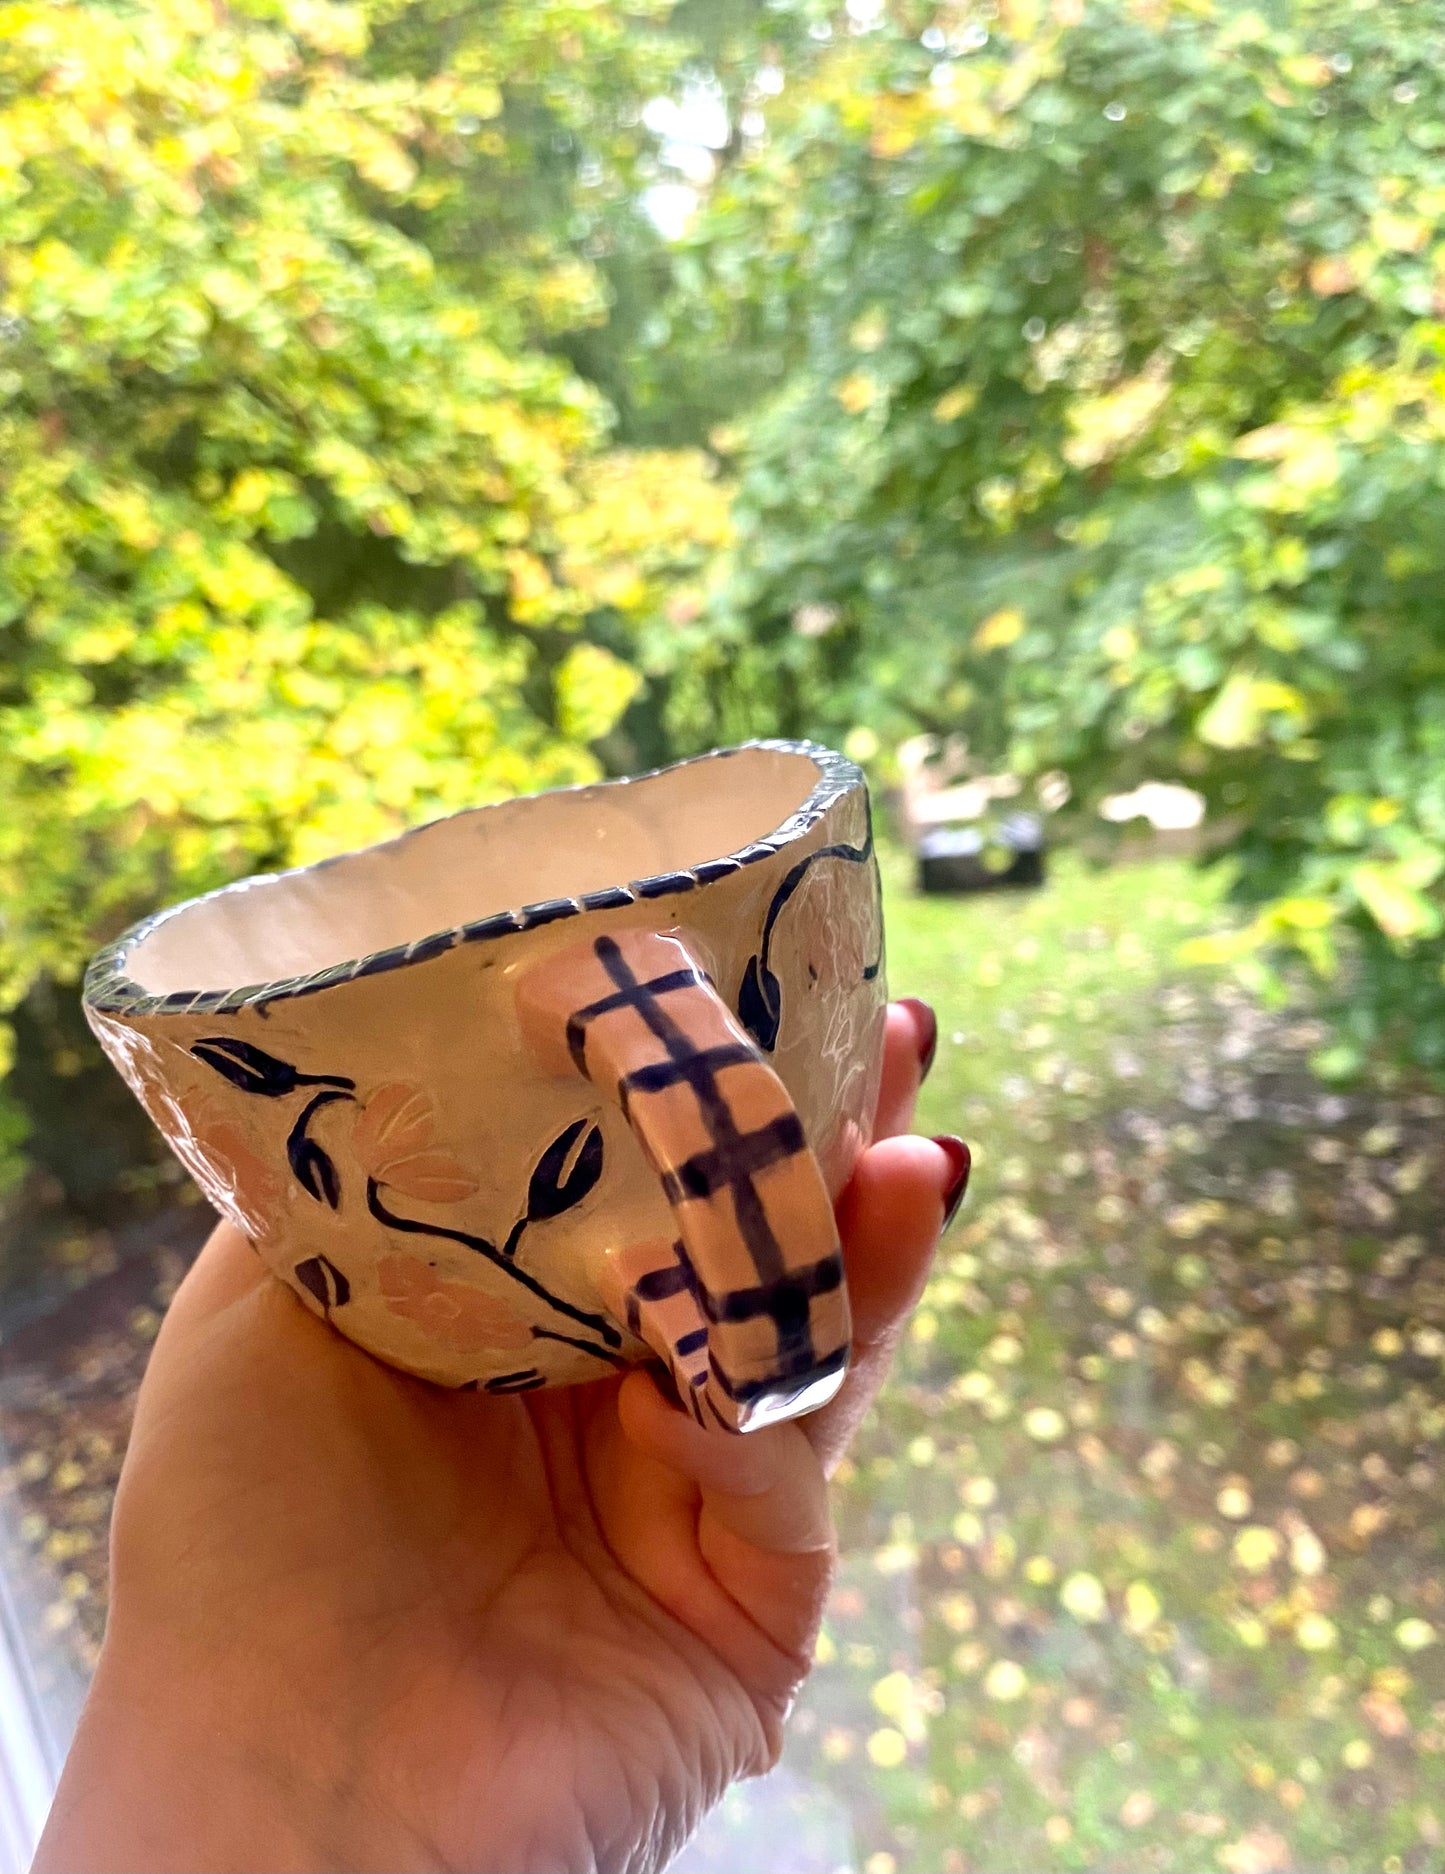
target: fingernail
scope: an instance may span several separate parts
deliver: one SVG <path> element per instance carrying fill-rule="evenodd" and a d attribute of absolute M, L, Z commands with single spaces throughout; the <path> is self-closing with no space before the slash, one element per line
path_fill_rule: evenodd
<path fill-rule="evenodd" d="M 920 998 L 906 997 L 901 999 L 902 1005 L 909 1010 L 914 1023 L 922 1078 L 926 1078 L 935 1058 L 938 1036 L 937 1016 L 931 1006 Z"/>
<path fill-rule="evenodd" d="M 952 1177 L 944 1195 L 944 1214 L 941 1228 L 946 1231 L 967 1189 L 971 1168 L 971 1154 L 968 1145 L 959 1137 L 952 1135 L 939 1135 L 932 1140 L 946 1153 L 952 1168 Z"/>

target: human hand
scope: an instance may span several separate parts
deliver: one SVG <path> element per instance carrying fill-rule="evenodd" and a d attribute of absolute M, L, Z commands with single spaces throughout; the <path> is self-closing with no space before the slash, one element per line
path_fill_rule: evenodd
<path fill-rule="evenodd" d="M 738 1437 L 699 1428 L 643 1369 L 588 1385 L 506 1398 L 442 1391 L 380 1365 L 314 1320 L 263 1268 L 234 1227 L 220 1225 L 174 1299 L 143 1385 L 114 1510 L 110 1623 L 97 1676 L 35 1865 L 44 1874 L 73 1869 L 454 1869 L 519 1874 L 662 1869 L 731 1781 L 769 1768 L 780 1751 L 784 1718 L 806 1672 L 834 1561 L 826 1481 L 883 1380 L 967 1159 L 905 1132 L 933 1031 L 919 1004 L 891 1008 L 875 1142 L 863 1156 L 838 1211 L 854 1317 L 854 1363 L 837 1399 L 812 1417 Z"/>

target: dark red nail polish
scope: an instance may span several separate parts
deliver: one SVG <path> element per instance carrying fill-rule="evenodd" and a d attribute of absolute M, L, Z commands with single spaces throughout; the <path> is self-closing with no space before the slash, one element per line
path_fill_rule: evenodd
<path fill-rule="evenodd" d="M 962 1139 L 952 1135 L 939 1135 L 932 1140 L 948 1155 L 953 1174 L 944 1196 L 944 1213 L 942 1229 L 947 1229 L 967 1189 L 971 1168 L 971 1155 L 969 1147 Z"/>
<path fill-rule="evenodd" d="M 901 999 L 901 1005 L 908 1009 L 914 1022 L 919 1055 L 921 1076 L 926 1079 L 935 1058 L 938 1038 L 938 1027 L 936 1015 L 931 1006 L 920 998 L 906 997 Z"/>

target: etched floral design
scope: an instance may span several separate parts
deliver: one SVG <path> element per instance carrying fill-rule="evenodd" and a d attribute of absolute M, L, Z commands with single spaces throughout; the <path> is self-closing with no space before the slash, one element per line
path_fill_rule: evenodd
<path fill-rule="evenodd" d="M 354 1107 L 350 1137 L 355 1160 L 365 1177 L 364 1205 L 372 1217 L 391 1231 L 454 1243 L 481 1256 L 549 1310 L 597 1338 L 570 1342 L 615 1365 L 622 1336 L 606 1316 L 557 1296 L 535 1273 L 520 1266 L 517 1252 L 526 1228 L 578 1205 L 602 1175 L 603 1143 L 600 1129 L 588 1119 L 574 1121 L 546 1148 L 529 1182 L 526 1208 L 502 1246 L 475 1232 L 392 1209 L 392 1193 L 444 1206 L 474 1194 L 477 1182 L 451 1155 L 434 1144 L 435 1116 L 427 1091 L 412 1082 L 387 1082 L 362 1100 L 350 1076 L 310 1073 L 233 1035 L 217 1035 L 193 1043 L 189 1053 L 243 1094 L 276 1103 L 314 1087 L 292 1122 L 284 1148 L 295 1182 L 310 1198 L 336 1212 L 343 1208 L 345 1180 L 329 1147 L 311 1133 L 318 1115 L 338 1107 Z M 210 1125 L 208 1152 L 202 1122 L 162 1093 L 155 1118 L 207 1193 L 260 1241 L 274 1234 L 284 1197 L 274 1173 L 251 1152 L 239 1130 L 223 1120 Z M 428 1326 L 441 1343 L 464 1348 L 528 1345 L 533 1335 L 570 1340 L 552 1329 L 526 1329 L 508 1309 L 463 1285 L 441 1283 L 422 1266 L 394 1257 L 388 1304 L 398 1314 Z M 320 1256 L 296 1265 L 294 1279 L 327 1313 L 350 1300 L 350 1279 Z M 145 1084 L 139 1065 L 127 1063 L 138 1092 Z"/>
<path fill-rule="evenodd" d="M 431 1103 L 425 1091 L 414 1083 L 394 1082 L 381 1085 L 362 1105 L 355 1122 L 352 1139 L 355 1159 L 374 1183 L 421 1200 L 440 1203 L 459 1201 L 476 1191 L 476 1182 L 454 1158 L 433 1146 L 435 1121 Z"/>
<path fill-rule="evenodd" d="M 483 1355 L 496 1350 L 525 1348 L 532 1343 L 531 1328 L 507 1306 L 467 1285 L 442 1279 L 433 1268 L 418 1258 L 395 1255 L 380 1260 L 377 1270 L 382 1295 L 390 1312 L 423 1328 L 431 1340 L 456 1353 Z"/>
<path fill-rule="evenodd" d="M 253 1234 L 269 1234 L 283 1206 L 283 1184 L 273 1167 L 250 1147 L 239 1126 L 222 1120 L 210 1131 L 209 1144 L 227 1174 L 236 1201 L 256 1226 Z"/>
<path fill-rule="evenodd" d="M 864 844 L 856 847 L 840 842 L 816 848 L 794 864 L 776 888 L 766 913 L 758 951 L 748 959 L 738 991 L 737 1014 L 763 1053 L 771 1053 L 777 1045 L 782 1016 L 782 983 L 769 964 L 778 918 L 820 860 L 838 860 L 853 864 L 872 864 L 876 893 L 878 873 L 873 854 L 873 832 L 870 814 Z M 872 965 L 848 952 L 840 951 L 830 962 L 840 973 L 840 981 L 873 980 L 881 966 L 881 953 Z M 855 921 L 845 915 L 835 921 L 851 928 Z"/>
<path fill-rule="evenodd" d="M 877 935 L 857 912 L 839 901 L 838 880 L 821 867 L 804 885 L 795 916 L 799 942 L 809 977 L 821 992 L 831 995 L 854 987 L 864 980 L 870 953 L 876 953 Z"/>
<path fill-rule="evenodd" d="M 166 1128 L 174 1148 L 212 1203 L 256 1241 L 265 1241 L 276 1230 L 284 1205 L 284 1184 L 275 1169 L 253 1149 L 242 1129 L 204 1095 L 164 1096 L 176 1123 Z"/>

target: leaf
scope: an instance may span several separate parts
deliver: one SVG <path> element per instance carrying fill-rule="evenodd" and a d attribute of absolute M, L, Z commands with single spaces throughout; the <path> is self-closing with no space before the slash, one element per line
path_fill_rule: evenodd
<path fill-rule="evenodd" d="M 979 391 L 977 384 L 962 383 L 945 392 L 934 404 L 932 414 L 935 421 L 941 424 L 948 424 L 969 413 L 978 401 Z"/>
<path fill-rule="evenodd" d="M 869 407 L 877 393 L 877 385 L 872 375 L 862 371 L 853 371 L 838 384 L 834 393 L 842 406 L 851 415 L 860 414 Z"/>
<path fill-rule="evenodd" d="M 992 613 L 981 622 L 974 633 L 972 642 L 975 649 L 983 651 L 1005 648 L 1019 640 L 1026 627 L 1026 618 L 1017 606 L 1008 606 Z"/>
<path fill-rule="evenodd" d="M 314 1198 L 325 1203 L 334 1210 L 339 1207 L 340 1193 L 339 1181 L 333 1160 L 317 1142 L 308 1138 L 301 1141 L 295 1151 L 290 1154 L 291 1165 L 303 1188 Z"/>
<path fill-rule="evenodd" d="M 367 1098 L 355 1125 L 353 1137 L 357 1158 L 370 1173 L 382 1180 L 392 1163 L 424 1151 L 431 1146 L 433 1129 L 432 1108 L 424 1090 L 412 1083 L 400 1082 L 383 1084 Z"/>
<path fill-rule="evenodd" d="M 984 1680 L 983 1691 L 988 1698 L 1001 1702 L 1012 1702 L 1023 1696 L 1028 1689 L 1028 1679 L 1023 1669 L 1014 1661 L 1007 1659 L 998 1659 L 990 1668 Z"/>
<path fill-rule="evenodd" d="M 426 1201 L 443 1203 L 459 1201 L 476 1191 L 476 1182 L 456 1160 L 444 1152 L 431 1151 L 387 1161 L 384 1174 L 377 1179 L 392 1189 Z"/>
<path fill-rule="evenodd" d="M 1142 1634 L 1152 1628 L 1158 1620 L 1162 1611 L 1161 1604 L 1153 1587 L 1147 1581 L 1137 1580 L 1128 1585 L 1125 1591 L 1124 1625 L 1129 1632 Z"/>
<path fill-rule="evenodd" d="M 309 1195 L 336 1210 L 340 1201 L 340 1184 L 334 1163 L 329 1154 L 309 1135 L 308 1128 L 314 1114 L 327 1105 L 350 1097 L 342 1092 L 323 1092 L 312 1099 L 297 1119 L 287 1139 L 287 1157 L 295 1176 Z"/>
<path fill-rule="evenodd" d="M 1270 717 L 1279 716 L 1294 724 L 1303 724 L 1307 715 L 1303 697 L 1293 687 L 1246 671 L 1237 671 L 1231 675 L 1198 720 L 1195 730 L 1201 741 L 1221 750 L 1236 751 L 1259 744 Z"/>
<path fill-rule="evenodd" d="M 297 1264 L 293 1272 L 298 1282 L 327 1312 L 333 1307 L 343 1306 L 351 1299 L 351 1289 L 348 1277 L 324 1256 L 316 1255 Z"/>
<path fill-rule="evenodd" d="M 776 1047 L 781 1017 L 781 986 L 779 980 L 758 955 L 749 958 L 738 994 L 738 1018 L 762 1050 L 770 1052 Z"/>
<path fill-rule="evenodd" d="M 1117 385 L 1103 395 L 1079 399 L 1067 412 L 1071 435 L 1062 448 L 1064 457 L 1074 468 L 1089 468 L 1110 460 L 1141 439 L 1168 396 L 1170 387 L 1167 360 L 1158 354 L 1144 372 Z"/>
<path fill-rule="evenodd" d="M 584 642 L 571 648 L 554 675 L 560 724 L 566 734 L 584 742 L 597 741 L 614 726 L 644 682 L 639 672 L 602 646 Z"/>
<path fill-rule="evenodd" d="M 269 1098 L 284 1096 L 303 1084 L 302 1078 L 291 1065 L 244 1041 L 227 1037 L 204 1038 L 191 1046 L 190 1053 L 243 1091 Z"/>
<path fill-rule="evenodd" d="M 1352 292 L 1359 283 L 1355 267 L 1347 255 L 1322 256 L 1309 267 L 1309 283 L 1312 291 L 1319 296 L 1326 297 Z"/>
<path fill-rule="evenodd" d="M 1102 1621 L 1107 1615 L 1107 1603 L 1103 1586 L 1096 1576 L 1084 1571 L 1078 1571 L 1067 1577 L 1060 1589 L 1059 1600 L 1064 1609 L 1080 1622 L 1089 1623 Z"/>
<path fill-rule="evenodd" d="M 580 1119 L 568 1126 L 546 1149 L 533 1172 L 528 1191 L 527 1217 L 529 1222 L 544 1220 L 560 1214 L 580 1203 L 598 1182 L 603 1166 L 603 1141 L 600 1129 L 587 1119 Z M 573 1159 L 572 1154 L 580 1139 L 582 1144 Z"/>
<path fill-rule="evenodd" d="M 1352 869 L 1349 879 L 1363 905 L 1386 935 L 1403 942 L 1437 935 L 1441 927 L 1441 912 L 1436 904 L 1409 883 L 1401 867 L 1363 862 Z"/>

